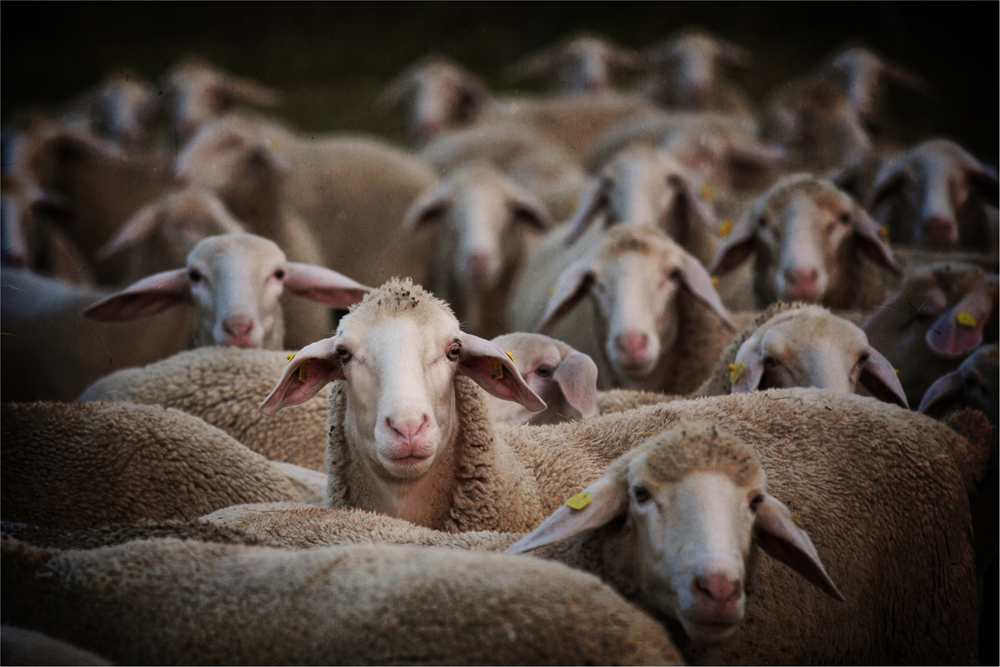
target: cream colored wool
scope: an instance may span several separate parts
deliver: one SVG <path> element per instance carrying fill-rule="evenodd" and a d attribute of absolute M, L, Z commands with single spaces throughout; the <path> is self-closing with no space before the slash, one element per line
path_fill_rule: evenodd
<path fill-rule="evenodd" d="M 299 501 L 301 497 L 288 480 L 261 457 L 202 420 L 173 409 L 124 403 L 65 404 L 57 403 L 3 404 L 1 464 L 2 519 L 51 527 L 76 528 L 151 519 L 191 519 L 222 507 L 248 502 Z"/>
<path fill-rule="evenodd" d="M 325 428 L 330 387 L 325 387 L 313 398 L 292 410 L 284 410 L 267 420 L 256 408 L 268 394 L 288 361 L 286 352 L 219 347 L 186 351 L 142 368 L 126 369 L 107 376 L 88 387 L 77 400 L 81 402 L 104 401 L 122 401 L 175 408 L 191 414 L 224 431 L 250 449 L 273 461 L 291 463 L 318 471 L 325 471 Z"/>
<path fill-rule="evenodd" d="M 12 622 L 47 632 L 126 664 L 682 664 L 664 630 L 593 576 L 557 564 L 513 556 L 381 545 L 326 548 L 304 551 L 203 543 L 173 539 L 141 541 L 89 551 L 55 552 L 3 539 L 3 611 Z"/>
<path fill-rule="evenodd" d="M 53 638 L 41 633 L 5 624 L 0 629 L 0 662 L 6 665 L 110 665 L 115 664 L 91 652 L 80 649 L 70 644 Z"/>

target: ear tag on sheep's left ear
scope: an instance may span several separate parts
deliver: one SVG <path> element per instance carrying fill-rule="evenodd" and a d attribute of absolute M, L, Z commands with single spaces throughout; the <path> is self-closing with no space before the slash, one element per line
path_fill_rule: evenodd
<path fill-rule="evenodd" d="M 580 510 L 590 504 L 592 499 L 589 492 L 585 491 L 574 495 L 565 502 L 566 505 L 575 510 Z"/>
<path fill-rule="evenodd" d="M 702 199 L 709 203 L 712 203 L 714 199 L 714 193 L 712 188 L 710 184 L 706 183 L 701 186 L 700 195 Z"/>
<path fill-rule="evenodd" d="M 733 221 L 729 218 L 724 218 L 720 223 L 717 229 L 717 232 L 720 237 L 725 238 L 729 236 L 733 230 L 734 226 Z"/>
<path fill-rule="evenodd" d="M 800 529 L 805 530 L 805 527 L 799 519 L 793 514 L 789 513 L 789 515 L 794 524 L 800 528 Z"/>
<path fill-rule="evenodd" d="M 294 358 L 297 353 L 288 353 L 286 356 L 287 361 L 289 362 Z"/>
<path fill-rule="evenodd" d="M 304 361 L 298 370 L 298 378 L 300 382 L 305 382 L 308 378 L 308 370 L 309 361 Z"/>
<path fill-rule="evenodd" d="M 516 364 L 516 363 L 512 355 L 512 354 L 507 351 L 503 351 L 506 355 L 511 361 L 511 362 Z"/>
<path fill-rule="evenodd" d="M 714 288 L 718 293 L 719 287 L 719 278 L 716 276 L 711 276 L 711 283 Z"/>
<path fill-rule="evenodd" d="M 741 376 L 745 368 L 745 363 L 741 362 L 734 364 L 729 364 L 728 367 L 730 371 L 730 380 L 731 384 L 735 384 Z"/>
<path fill-rule="evenodd" d="M 889 235 L 889 231 L 887 227 L 883 226 L 878 228 L 878 233 L 881 239 L 886 243 L 890 243 Z"/>
<path fill-rule="evenodd" d="M 966 328 L 973 329 L 977 327 L 977 323 L 975 316 L 967 311 L 961 311 L 956 314 L 956 321 L 959 326 Z"/>
<path fill-rule="evenodd" d="M 491 380 L 499 380 L 503 379 L 503 366 L 501 362 L 495 359 L 490 359 L 490 376 Z"/>

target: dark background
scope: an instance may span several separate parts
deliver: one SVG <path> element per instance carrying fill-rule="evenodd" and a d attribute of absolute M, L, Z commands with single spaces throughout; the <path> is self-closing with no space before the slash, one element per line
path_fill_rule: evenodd
<path fill-rule="evenodd" d="M 285 102 L 278 113 L 303 130 L 363 130 L 402 140 L 400 117 L 381 119 L 373 115 L 371 104 L 381 87 L 404 67 L 432 50 L 446 54 L 479 75 L 495 90 L 511 90 L 501 77 L 501 67 L 574 31 L 591 30 L 632 48 L 642 49 L 681 27 L 698 24 L 749 49 L 757 59 L 754 71 L 732 73 L 757 102 L 781 82 L 807 71 L 834 49 L 853 39 L 924 76 L 935 92 L 930 98 L 905 90 L 893 91 L 888 102 L 897 137 L 908 144 L 935 135 L 952 137 L 990 164 L 997 164 L 1000 139 L 998 22 L 1000 6 L 997 2 L 728 2 L 403 2 L 219 2 L 123 2 L 105 3 L 15 2 L 0 2 L 0 115 L 28 104 L 59 104 L 97 82 L 109 69 L 125 65 L 154 81 L 183 54 L 194 51 L 232 72 L 251 76 L 286 92 Z"/>

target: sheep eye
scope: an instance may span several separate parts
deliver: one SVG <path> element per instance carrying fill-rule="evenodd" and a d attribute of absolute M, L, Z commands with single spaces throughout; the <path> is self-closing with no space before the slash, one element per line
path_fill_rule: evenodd
<path fill-rule="evenodd" d="M 448 349 L 447 354 L 447 358 L 451 361 L 457 361 L 459 357 L 461 350 L 461 345 L 454 344 Z"/>
<path fill-rule="evenodd" d="M 675 268 L 670 271 L 668 275 L 671 280 L 676 281 L 681 279 L 681 271 L 679 268 Z"/>
<path fill-rule="evenodd" d="M 777 364 L 776 360 L 772 357 L 769 356 L 764 358 L 763 362 L 765 367 L 769 369 L 774 368 Z"/>
<path fill-rule="evenodd" d="M 749 507 L 750 511 L 756 513 L 764 500 L 764 496 L 761 494 L 756 494 L 751 500 Z"/>
<path fill-rule="evenodd" d="M 763 228 L 767 226 L 767 218 L 764 216 L 762 216 L 758 218 L 757 223 L 759 227 Z"/>
<path fill-rule="evenodd" d="M 352 357 L 352 353 L 345 347 L 342 344 L 336 347 L 336 352 L 341 359 L 344 363 L 348 362 Z"/>
<path fill-rule="evenodd" d="M 196 269 L 190 269 L 188 272 L 188 277 L 191 282 L 197 283 L 201 281 L 202 277 L 201 273 Z"/>
<path fill-rule="evenodd" d="M 675 188 L 680 187 L 681 183 L 681 179 L 679 175 L 675 174 L 669 174 L 666 179 L 668 185 Z"/>
<path fill-rule="evenodd" d="M 284 270 L 282 269 L 277 269 L 273 274 L 276 279 L 280 280 L 284 279 L 285 275 L 286 275 Z"/>
<path fill-rule="evenodd" d="M 540 377 L 545 378 L 549 377 L 553 374 L 554 370 L 550 367 L 545 365 L 540 365 L 535 371 L 536 375 Z"/>
<path fill-rule="evenodd" d="M 843 212 L 838 215 L 838 221 L 843 224 L 848 224 L 851 220 L 851 215 L 847 212 Z"/>
<path fill-rule="evenodd" d="M 871 356 L 867 353 L 863 353 L 859 358 L 859 363 L 863 364 L 867 362 Z"/>
<path fill-rule="evenodd" d="M 649 491 L 644 487 L 638 486 L 632 487 L 632 494 L 638 504 L 643 504 L 647 502 L 651 499 L 651 495 Z"/>

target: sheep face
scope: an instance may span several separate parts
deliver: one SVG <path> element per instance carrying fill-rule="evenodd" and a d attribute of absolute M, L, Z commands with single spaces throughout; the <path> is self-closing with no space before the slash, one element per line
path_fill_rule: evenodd
<path fill-rule="evenodd" d="M 683 423 L 673 429 L 653 437 L 610 465 L 602 478 L 584 490 L 590 501 L 575 509 L 565 505 L 507 551 L 518 553 L 595 528 L 594 539 L 611 541 L 608 546 L 624 557 L 621 572 L 641 607 L 658 617 L 678 620 L 689 637 L 698 644 L 716 644 L 732 636 L 743 619 L 748 558 L 753 538 L 770 554 L 789 565 L 833 597 L 844 599 L 827 575 L 806 532 L 797 525 L 784 505 L 766 492 L 766 477 L 754 452 L 740 440 L 708 423 Z"/>
<path fill-rule="evenodd" d="M 870 346 L 864 333 L 858 326 L 817 306 L 805 306 L 798 309 L 780 313 L 763 324 L 739 347 L 734 363 L 739 369 L 737 378 L 731 386 L 734 393 L 774 388 L 813 387 L 849 393 L 855 392 L 859 381 L 878 398 L 908 407 L 904 392 L 891 365 L 879 352 Z"/>
<path fill-rule="evenodd" d="M 929 386 L 941 376 L 956 369 L 963 359 L 983 343 L 995 343 L 998 338 L 998 280 L 977 267 L 959 263 L 936 265 L 914 273 L 905 281 L 900 290 L 866 320 L 862 327 L 873 347 L 881 351 L 892 365 L 899 370 L 899 378 L 910 404 L 918 405 Z"/>
<path fill-rule="evenodd" d="M 694 225 L 703 225 L 715 229 L 715 214 L 696 192 L 701 180 L 666 151 L 643 146 L 635 146 L 621 152 L 604 168 L 568 224 L 572 227 L 567 243 L 573 242 L 603 213 L 605 227 L 624 221 L 661 229 L 683 245 L 692 234 L 689 228 Z"/>
<path fill-rule="evenodd" d="M 950 248 L 959 245 L 977 248 L 996 242 L 991 237 L 985 206 L 997 207 L 998 184 L 996 171 L 984 165 L 954 142 L 943 140 L 931 140 L 913 148 L 884 169 L 878 176 L 870 198 L 869 208 L 888 226 L 895 241 L 935 248 Z"/>
<path fill-rule="evenodd" d="M 283 407 L 307 400 L 331 379 L 345 379 L 349 406 L 344 422 L 348 438 L 379 479 L 387 485 L 424 476 L 448 450 L 457 432 L 454 379 L 457 374 L 467 375 L 496 397 L 517 401 L 536 412 L 546 407 L 525 383 L 513 362 L 493 343 L 461 332 L 450 307 L 408 280 L 393 280 L 379 288 L 342 319 L 334 336 L 302 349 L 287 367 L 275 389 L 260 408 L 267 417 Z"/>
<path fill-rule="evenodd" d="M 89 307 L 84 315 L 102 321 L 123 321 L 148 316 L 185 301 L 195 306 L 194 341 L 196 345 L 222 345 L 249 348 L 279 349 L 283 346 L 284 321 L 279 300 L 286 291 L 334 306 L 345 307 L 356 302 L 369 289 L 329 269 L 287 261 L 283 251 L 270 240 L 247 233 L 233 233 L 209 237 L 199 242 L 188 254 L 186 268 L 162 272 L 141 280 Z"/>
<path fill-rule="evenodd" d="M 614 372 L 621 378 L 640 379 L 650 375 L 667 352 L 673 348 L 678 332 L 678 293 L 683 288 L 714 311 L 728 325 L 728 316 L 703 266 L 668 237 L 657 230 L 628 223 L 611 229 L 597 251 L 568 267 L 558 279 L 538 328 L 541 332 L 587 295 L 595 301 L 599 315 L 598 329 L 605 333 L 604 353 Z"/>
<path fill-rule="evenodd" d="M 120 74 L 109 77 L 92 96 L 88 110 L 89 119 L 95 134 L 118 142 L 123 149 L 135 148 L 150 139 L 150 128 L 155 110 L 156 96 L 153 87 L 131 75 Z"/>
<path fill-rule="evenodd" d="M 1000 348 L 994 344 L 981 347 L 964 361 L 957 370 L 942 376 L 929 387 L 920 404 L 919 410 L 938 419 L 954 407 L 967 406 L 982 411 L 995 427 L 998 423 L 998 379 L 1000 375 Z"/>
<path fill-rule="evenodd" d="M 496 337 L 492 341 L 512 356 L 526 383 L 546 403 L 546 410 L 534 414 L 519 404 L 485 396 L 495 421 L 510 423 L 552 424 L 575 419 L 597 416 L 596 385 L 598 370 L 596 365 L 589 356 L 575 350 L 565 343 L 540 334 L 517 332 Z"/>
<path fill-rule="evenodd" d="M 551 74 L 555 90 L 562 92 L 596 94 L 610 90 L 610 67 L 638 68 L 641 63 L 637 53 L 618 47 L 603 39 L 592 36 L 579 36 L 522 60 L 509 69 L 510 78 L 518 79 L 543 74 Z"/>
<path fill-rule="evenodd" d="M 754 287 L 759 307 L 781 300 L 827 303 L 835 292 L 841 292 L 862 252 L 880 264 L 898 270 L 888 245 L 878 237 L 874 222 L 848 195 L 833 186 L 807 174 L 784 179 L 758 199 L 719 249 L 712 267 L 713 274 L 724 274 L 742 263 L 752 251 L 757 253 Z"/>
<path fill-rule="evenodd" d="M 712 91 L 718 85 L 717 72 L 721 63 L 726 62 L 740 66 L 746 66 L 750 55 L 740 47 L 724 42 L 702 31 L 690 31 L 670 39 L 647 51 L 648 59 L 662 68 L 670 84 L 667 101 L 672 105 L 693 109 L 707 109 L 710 104 Z"/>

